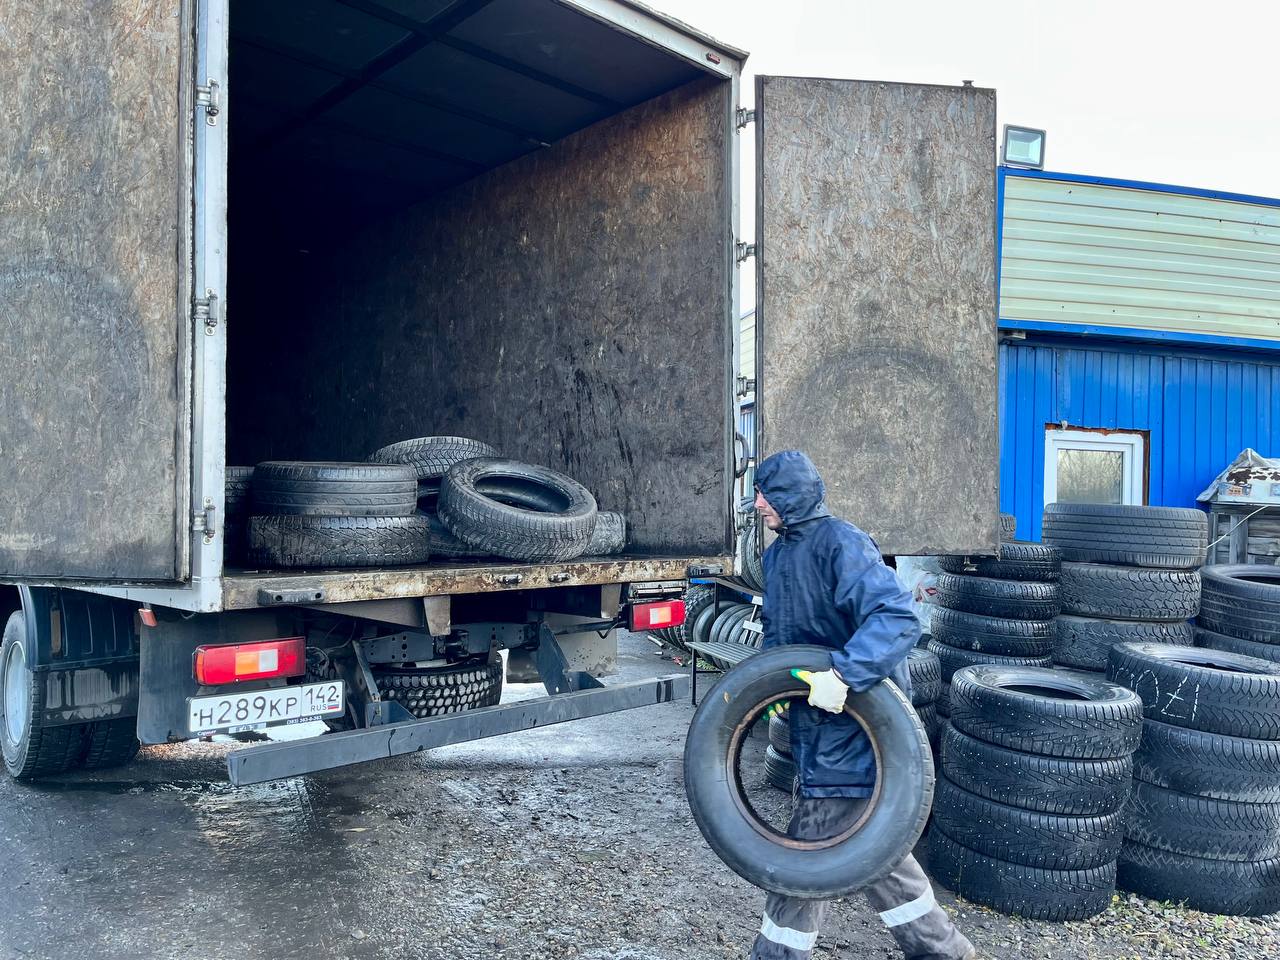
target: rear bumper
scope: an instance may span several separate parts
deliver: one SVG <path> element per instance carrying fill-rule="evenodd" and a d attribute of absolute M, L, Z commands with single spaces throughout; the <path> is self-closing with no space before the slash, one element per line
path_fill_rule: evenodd
<path fill-rule="evenodd" d="M 690 675 L 679 674 L 622 684 L 571 691 L 530 701 L 494 706 L 446 716 L 400 722 L 356 730 L 328 734 L 306 740 L 264 744 L 236 750 L 227 757 L 229 777 L 233 785 L 242 786 L 334 768 L 631 709 L 670 702 L 690 696 Z"/>

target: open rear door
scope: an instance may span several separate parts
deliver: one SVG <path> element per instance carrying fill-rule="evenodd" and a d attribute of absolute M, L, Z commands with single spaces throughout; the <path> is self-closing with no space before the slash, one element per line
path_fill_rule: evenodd
<path fill-rule="evenodd" d="M 192 1 L 142 0 L 126 4 L 6 3 L 0 39 L 0 89 L 5 107 L 0 132 L 0 381 L 0 576 L 25 579 L 178 580 L 187 575 L 189 520 L 192 155 Z"/>
<path fill-rule="evenodd" d="M 872 534 L 886 555 L 993 553 L 998 543 L 998 470 L 995 257 L 995 93 L 988 89 L 764 76 L 756 80 L 757 155 L 758 448 L 764 454 L 787 448 L 806 450 L 824 475 L 831 510 Z"/>

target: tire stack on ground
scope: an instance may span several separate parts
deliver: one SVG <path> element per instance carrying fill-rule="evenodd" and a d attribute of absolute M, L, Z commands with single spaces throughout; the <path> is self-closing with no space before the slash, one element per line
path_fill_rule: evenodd
<path fill-rule="evenodd" d="M 1124 808 L 1131 789 L 1132 757 L 1142 733 L 1142 703 L 1132 691 L 1087 674 L 1023 667 L 980 666 L 961 669 L 953 678 L 950 722 L 943 728 L 941 765 L 934 801 L 928 854 L 933 875 L 941 884 L 971 900 L 1014 915 L 1043 920 L 1081 919 L 1104 911 L 1112 900 L 1124 825 Z"/>
<path fill-rule="evenodd" d="M 1055 626 L 1054 662 L 1073 669 L 1105 673 L 1111 648 L 1118 644 L 1138 642 L 1191 646 L 1195 637 L 1188 621 L 1199 611 L 1201 588 L 1200 566 L 1207 546 L 1207 517 L 1197 509 L 1081 504 L 1051 504 L 1046 508 L 1043 527 L 1045 543 L 1058 547 L 1063 557 L 1061 580 L 1062 612 Z"/>
<path fill-rule="evenodd" d="M 1006 540 L 1001 542 L 997 558 L 939 557 L 939 565 L 944 572 L 937 576 L 935 606 L 931 616 L 931 639 L 925 647 L 940 659 L 943 687 L 937 703 L 941 715 L 949 715 L 949 685 L 956 670 L 975 665 L 1050 667 L 1053 642 L 1053 621 L 1059 611 L 1059 556 L 1055 549 L 1040 544 Z M 1011 528 L 1012 517 L 1002 514 L 1002 530 Z"/>
<path fill-rule="evenodd" d="M 1135 758 L 1134 791 L 1127 810 L 1125 843 L 1119 860 L 1119 887 L 1159 900 L 1183 902 L 1198 910 L 1222 914 L 1258 916 L 1280 911 L 1280 663 L 1220 651 L 1151 644 L 1122 644 L 1111 649 L 1108 676 L 1136 692 L 1144 706 L 1145 719 L 1141 746 Z"/>
<path fill-rule="evenodd" d="M 1255 564 L 1210 566 L 1202 570 L 1202 603 L 1196 626 L 1196 644 L 1201 647 L 1255 657 L 1273 662 L 1280 662 L 1280 567 Z"/>
<path fill-rule="evenodd" d="M 791 749 L 790 734 L 789 709 L 785 709 L 780 715 L 770 717 L 768 725 L 769 745 L 766 750 L 764 765 L 766 779 L 772 786 L 789 793 L 793 792 L 796 769 Z"/>

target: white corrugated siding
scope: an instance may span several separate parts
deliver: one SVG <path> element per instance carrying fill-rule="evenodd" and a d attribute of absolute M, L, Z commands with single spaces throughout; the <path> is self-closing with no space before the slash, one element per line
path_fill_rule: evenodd
<path fill-rule="evenodd" d="M 1046 321 L 1280 340 L 1280 207 L 1146 190 L 1009 176 L 1005 180 L 999 316 L 1004 319 Z"/>

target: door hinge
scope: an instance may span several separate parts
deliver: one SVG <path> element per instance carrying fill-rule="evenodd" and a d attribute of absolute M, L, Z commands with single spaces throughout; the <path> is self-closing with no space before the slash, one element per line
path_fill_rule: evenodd
<path fill-rule="evenodd" d="M 215 506 L 210 498 L 205 498 L 203 510 L 197 512 L 193 515 L 192 528 L 194 532 L 203 534 L 204 543 L 212 543 L 216 530 L 214 518 Z"/>
<path fill-rule="evenodd" d="M 212 126 L 217 124 L 217 118 L 220 112 L 220 103 L 219 84 L 215 79 L 209 79 L 205 85 L 196 85 L 196 103 L 197 111 L 204 110 L 206 123 Z"/>
<path fill-rule="evenodd" d="M 196 325 L 204 324 L 205 335 L 214 335 L 219 321 L 218 312 L 218 297 L 212 290 L 207 290 L 204 297 L 193 299 L 193 320 Z"/>
<path fill-rule="evenodd" d="M 736 109 L 736 125 L 739 130 L 756 120 L 756 110 L 740 107 Z"/>
<path fill-rule="evenodd" d="M 755 257 L 757 249 L 754 243 L 747 243 L 739 241 L 735 244 L 736 260 L 740 263 L 751 257 Z"/>

